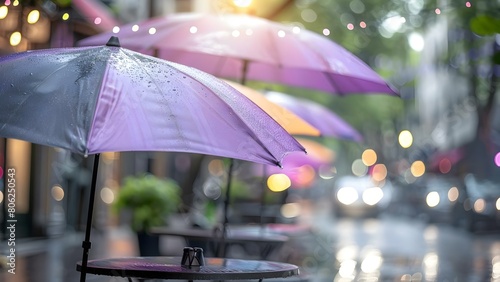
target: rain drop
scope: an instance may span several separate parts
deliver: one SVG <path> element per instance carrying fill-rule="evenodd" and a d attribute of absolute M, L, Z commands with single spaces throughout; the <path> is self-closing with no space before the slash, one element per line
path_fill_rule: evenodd
<path fill-rule="evenodd" d="M 30 76 L 33 76 L 33 73 L 30 73 Z"/>
<path fill-rule="evenodd" d="M 11 87 L 14 87 L 14 84 L 11 84 Z"/>

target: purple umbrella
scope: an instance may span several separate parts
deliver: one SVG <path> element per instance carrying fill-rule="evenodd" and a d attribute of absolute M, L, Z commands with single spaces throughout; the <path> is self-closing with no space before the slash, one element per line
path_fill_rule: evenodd
<path fill-rule="evenodd" d="M 322 105 L 306 99 L 299 98 L 282 93 L 273 91 L 267 91 L 265 94 L 269 100 L 287 109 L 294 113 L 318 129 L 319 129 L 322 136 L 326 136 L 353 141 L 360 142 L 363 140 L 361 134 L 344 120 L 332 111 Z"/>
<path fill-rule="evenodd" d="M 82 46 L 104 44 L 112 34 L 119 36 L 124 47 L 198 68 L 216 76 L 237 80 L 243 84 L 248 80 L 255 80 L 323 91 L 340 95 L 352 93 L 384 93 L 392 95 L 397 94 L 380 76 L 361 60 L 345 49 L 326 37 L 310 31 L 270 21 L 262 18 L 240 14 L 224 14 L 220 15 L 185 13 L 164 16 L 122 26 L 116 34 L 109 32 L 90 37 L 79 42 Z"/>
<path fill-rule="evenodd" d="M 90 232 L 99 158 L 99 153 L 113 151 L 168 151 L 187 152 L 221 156 L 268 164 L 279 164 L 286 154 L 293 151 L 304 151 L 303 147 L 266 113 L 250 100 L 223 81 L 196 69 L 134 52 L 120 47 L 118 39 L 113 37 L 105 46 L 73 48 L 63 48 L 31 51 L 0 57 L 0 133 L 1 137 L 19 139 L 43 145 L 63 148 L 82 155 L 95 154 L 89 206 L 82 263 L 81 281 L 85 281 L 85 273 L 90 245 Z"/>

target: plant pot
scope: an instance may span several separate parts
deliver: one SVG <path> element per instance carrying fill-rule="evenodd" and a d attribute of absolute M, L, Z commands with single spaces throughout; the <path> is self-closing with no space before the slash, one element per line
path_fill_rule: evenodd
<path fill-rule="evenodd" d="M 153 235 L 149 233 L 142 231 L 136 232 L 137 236 L 140 256 L 160 256 L 160 251 L 159 236 L 157 235 Z"/>

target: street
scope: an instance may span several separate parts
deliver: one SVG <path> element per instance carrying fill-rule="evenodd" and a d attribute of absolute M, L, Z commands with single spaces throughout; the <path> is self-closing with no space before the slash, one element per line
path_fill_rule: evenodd
<path fill-rule="evenodd" d="M 445 225 L 430 225 L 407 217 L 384 214 L 377 218 L 368 219 L 334 218 L 330 213 L 329 204 L 313 203 L 304 202 L 301 222 L 312 222 L 313 234 L 293 236 L 270 260 L 281 260 L 301 266 L 301 279 L 320 282 L 327 281 L 452 281 L 461 282 L 500 281 L 500 235 L 492 233 L 473 234 Z M 75 269 L 75 263 L 81 259 L 81 242 L 84 234 L 76 233 L 59 238 L 36 241 L 20 241 L 16 264 L 16 274 L 11 274 L 4 270 L 0 272 L 0 281 L 19 282 L 66 282 L 79 281 L 79 273 Z M 119 228 L 104 232 L 93 232 L 93 244 L 89 258 L 135 256 L 136 248 L 133 235 L 125 229 Z M 92 275 L 87 275 L 87 281 L 124 281 L 127 279 Z M 175 247 L 180 247 L 178 243 L 168 238 L 167 255 Z M 296 282 L 296 278 L 288 278 L 283 281 Z M 234 252 L 232 256 L 245 256 Z"/>
<path fill-rule="evenodd" d="M 311 254 L 303 265 L 303 270 L 309 273 L 314 273 L 315 281 L 341 281 L 465 281 L 469 282 L 482 281 L 500 281 L 500 236 L 496 233 L 472 234 L 447 225 L 436 225 L 428 224 L 407 217 L 384 214 L 375 219 L 357 219 L 343 218 L 336 220 L 330 226 L 323 226 L 321 236 L 317 237 L 316 246 L 312 249 Z M 323 208 L 324 214 L 328 213 L 329 209 Z"/>

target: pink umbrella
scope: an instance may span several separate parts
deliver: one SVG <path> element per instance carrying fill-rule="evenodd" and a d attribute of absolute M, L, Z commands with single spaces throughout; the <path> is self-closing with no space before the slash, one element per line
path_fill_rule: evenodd
<path fill-rule="evenodd" d="M 282 168 L 267 166 L 269 165 L 264 165 L 265 171 L 265 176 L 269 176 L 275 174 L 284 174 L 288 176 L 295 187 L 303 186 L 307 186 L 312 179 L 310 179 L 320 167 L 332 164 L 335 159 L 335 153 L 329 148 L 315 141 L 302 138 L 296 138 L 304 147 L 309 154 L 298 154 L 294 152 L 291 153 L 286 156 L 283 161 Z M 261 175 L 262 167 L 258 164 L 252 164 L 256 175 Z"/>
<path fill-rule="evenodd" d="M 345 49 L 327 38 L 314 32 L 252 16 L 239 14 L 224 14 L 220 15 L 185 13 L 164 16 L 122 26 L 116 34 L 109 32 L 90 37 L 79 42 L 83 46 L 104 44 L 111 35 L 119 36 L 123 46 L 137 51 L 198 68 L 216 76 L 237 80 L 244 84 L 246 80 L 255 80 L 317 90 L 342 95 L 353 93 L 384 93 L 392 95 L 397 94 L 380 76 L 361 60 Z"/>
<path fill-rule="evenodd" d="M 319 130 L 322 136 L 332 137 L 359 142 L 363 139 L 360 133 L 335 113 L 322 105 L 306 99 L 299 98 L 282 93 L 273 91 L 267 91 L 265 94 L 268 99 L 273 102 L 289 110 L 297 115 Z"/>

